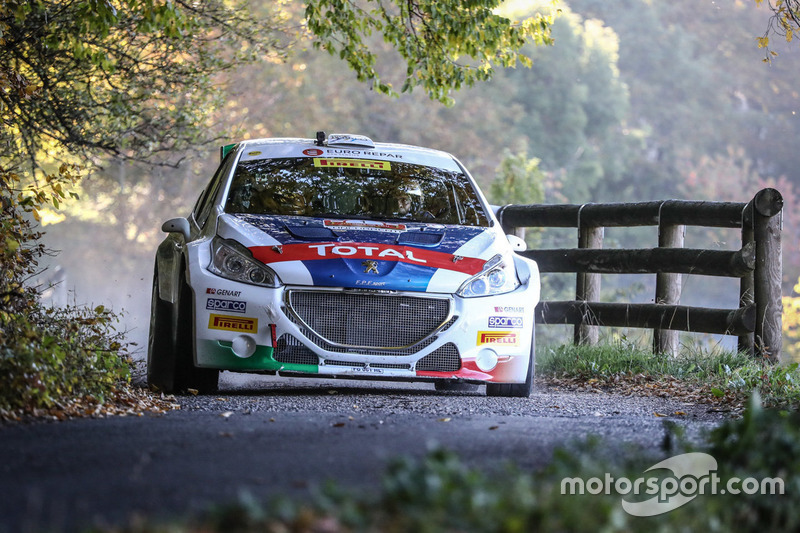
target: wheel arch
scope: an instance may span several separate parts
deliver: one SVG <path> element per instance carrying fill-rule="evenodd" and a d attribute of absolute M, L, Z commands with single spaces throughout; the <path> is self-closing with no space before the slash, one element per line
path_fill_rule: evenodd
<path fill-rule="evenodd" d="M 156 255 L 156 270 L 158 278 L 158 296 L 160 299 L 173 304 L 177 303 L 179 299 L 180 283 L 180 274 L 185 264 L 183 256 L 183 251 L 185 244 L 182 238 L 174 234 L 172 234 L 159 245 Z"/>

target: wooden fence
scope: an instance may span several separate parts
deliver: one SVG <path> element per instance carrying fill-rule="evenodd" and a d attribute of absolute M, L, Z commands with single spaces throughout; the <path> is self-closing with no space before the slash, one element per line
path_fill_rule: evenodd
<path fill-rule="evenodd" d="M 575 301 L 542 301 L 536 312 L 537 324 L 575 324 L 575 343 L 597 343 L 599 326 L 628 327 L 654 329 L 654 353 L 676 353 L 678 349 L 678 331 L 685 331 L 739 336 L 739 350 L 778 361 L 781 350 L 781 213 L 784 199 L 776 189 L 760 190 L 748 203 L 683 201 L 675 200 L 650 202 L 570 205 L 507 205 L 498 209 L 498 217 L 506 233 L 514 233 L 517 228 L 565 227 L 578 229 L 578 247 L 574 249 L 529 250 L 521 254 L 537 261 L 541 272 L 577 272 Z M 679 305 L 681 274 L 692 274 L 740 278 L 740 307 L 733 309 L 717 309 Z M 654 304 L 600 303 L 600 274 L 621 274 L 625 273 L 657 274 Z M 683 248 L 686 225 L 741 229 L 742 248 L 732 251 Z M 605 227 L 658 226 L 658 247 L 649 249 L 602 249 Z"/>

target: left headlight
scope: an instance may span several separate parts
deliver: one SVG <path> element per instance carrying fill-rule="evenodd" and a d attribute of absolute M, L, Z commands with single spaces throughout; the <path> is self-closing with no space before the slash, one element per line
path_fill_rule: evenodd
<path fill-rule="evenodd" d="M 458 295 L 464 297 L 476 297 L 507 293 L 516 289 L 519 285 L 515 269 L 512 258 L 499 254 L 491 258 L 484 266 L 482 271 L 466 281 L 462 285 L 457 292 Z"/>
<path fill-rule="evenodd" d="M 216 237 L 212 240 L 212 259 L 209 269 L 213 273 L 225 278 L 254 285 L 270 287 L 278 287 L 281 283 L 274 271 L 263 264 L 253 259 L 248 250 L 237 242 Z"/>

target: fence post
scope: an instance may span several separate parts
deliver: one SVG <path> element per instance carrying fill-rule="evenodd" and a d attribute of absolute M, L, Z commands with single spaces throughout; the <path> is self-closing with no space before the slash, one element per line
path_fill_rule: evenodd
<path fill-rule="evenodd" d="M 681 275 L 672 273 L 657 273 L 656 284 L 655 304 L 678 304 L 680 300 L 681 288 Z M 685 226 L 663 223 L 659 212 L 658 247 L 680 248 L 684 247 Z M 679 348 L 679 332 L 675 330 L 655 329 L 653 339 L 653 349 L 655 354 L 662 354 L 677 355 Z"/>
<path fill-rule="evenodd" d="M 754 294 L 756 306 L 756 325 L 755 338 L 757 353 L 774 362 L 779 361 L 782 347 L 782 306 L 781 293 L 782 271 L 781 242 L 781 211 L 784 203 L 781 194 L 775 189 L 767 188 L 758 192 L 753 199 L 753 229 L 756 246 L 756 264 L 754 272 Z"/>
<path fill-rule="evenodd" d="M 584 273 L 578 272 L 576 282 L 576 301 L 599 301 L 601 280 L 600 274 Z M 580 210 L 578 216 L 579 237 L 578 248 L 593 248 L 598 249 L 603 247 L 604 228 L 585 225 L 580 221 Z M 576 324 L 574 331 L 574 344 L 581 344 L 596 345 L 599 341 L 599 327 L 582 324 Z"/>
<path fill-rule="evenodd" d="M 742 222 L 741 239 L 743 248 L 749 243 L 755 244 L 753 210 L 753 200 L 745 206 L 742 215 Z M 742 277 L 740 281 L 740 295 L 739 304 L 740 308 L 744 308 L 755 302 L 755 293 L 754 272 L 749 272 Z M 752 356 L 755 356 L 755 339 L 754 332 L 738 336 L 738 351 L 746 353 Z"/>

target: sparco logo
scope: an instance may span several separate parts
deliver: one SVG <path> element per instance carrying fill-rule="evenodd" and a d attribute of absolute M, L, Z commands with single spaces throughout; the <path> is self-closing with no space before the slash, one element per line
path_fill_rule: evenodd
<path fill-rule="evenodd" d="M 216 299 L 210 297 L 207 301 L 206 309 L 211 310 L 218 310 L 242 313 L 246 313 L 246 303 L 239 301 Z"/>
<path fill-rule="evenodd" d="M 511 328 L 516 329 L 523 328 L 523 317 L 500 317 L 490 316 L 488 320 L 488 327 L 493 328 Z"/>
<path fill-rule="evenodd" d="M 214 294 L 218 296 L 223 296 L 238 297 L 241 295 L 241 291 L 237 291 L 222 289 L 211 288 L 207 288 L 206 294 Z"/>
<path fill-rule="evenodd" d="M 249 318 L 228 316 L 212 314 L 211 313 L 208 327 L 211 329 L 215 329 L 231 331 L 255 333 L 257 332 L 258 322 L 256 318 Z"/>
<path fill-rule="evenodd" d="M 493 344 L 496 345 L 519 346 L 519 334 L 515 332 L 504 332 L 500 331 L 494 332 L 489 332 L 479 331 L 478 334 L 477 345 Z"/>

